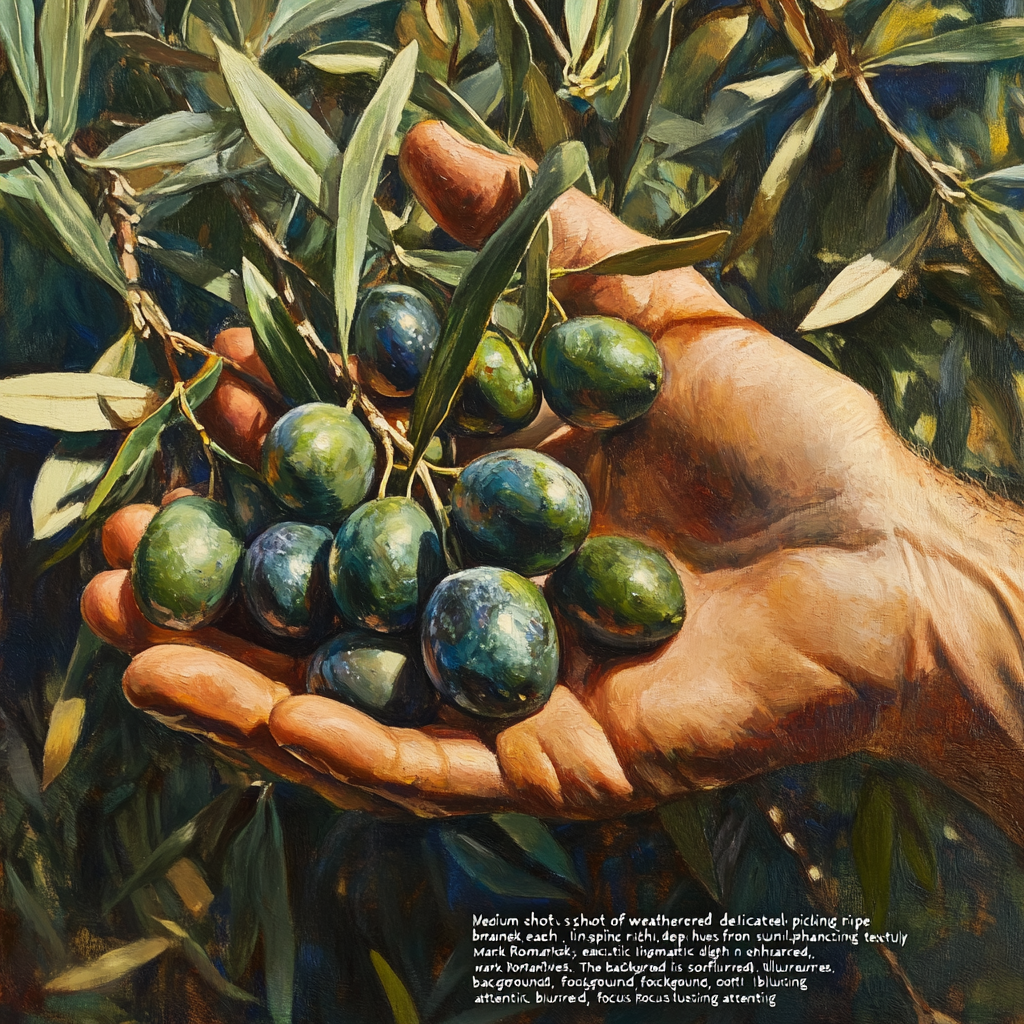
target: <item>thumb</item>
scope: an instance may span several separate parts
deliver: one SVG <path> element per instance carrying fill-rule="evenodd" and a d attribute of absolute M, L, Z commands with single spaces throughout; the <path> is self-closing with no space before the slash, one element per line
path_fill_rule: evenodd
<path fill-rule="evenodd" d="M 431 216 L 450 235 L 469 246 L 480 247 L 520 199 L 518 168 L 533 163 L 521 155 L 502 155 L 467 141 L 442 122 L 427 121 L 414 126 L 405 136 L 399 159 L 400 172 Z M 637 277 L 578 274 L 555 281 L 552 287 L 567 309 L 577 315 L 590 313 L 614 316 L 630 321 L 654 336 L 684 321 L 710 317 L 740 317 L 695 270 L 684 268 Z M 611 255 L 650 244 L 651 239 L 620 222 L 605 206 L 572 188 L 556 200 L 551 209 L 553 267 L 575 269 L 589 266 Z"/>

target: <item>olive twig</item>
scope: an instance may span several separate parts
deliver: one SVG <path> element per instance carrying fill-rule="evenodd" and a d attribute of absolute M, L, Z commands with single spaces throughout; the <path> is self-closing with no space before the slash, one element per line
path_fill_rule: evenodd
<path fill-rule="evenodd" d="M 417 467 L 415 474 L 410 474 L 410 479 L 407 496 L 411 496 L 412 482 L 418 476 L 422 482 L 433 509 L 440 531 L 442 549 L 450 572 L 457 572 L 461 567 L 459 560 L 450 548 L 450 538 L 451 530 L 450 521 L 446 510 L 437 492 L 429 469 L 421 462 Z"/>
<path fill-rule="evenodd" d="M 386 495 L 387 488 L 394 465 L 394 446 L 389 434 L 386 432 L 380 435 L 380 441 L 384 450 L 386 462 L 378 491 L 378 499 L 383 499 Z"/>
<path fill-rule="evenodd" d="M 561 319 L 564 322 L 569 319 L 562 306 L 551 290 L 549 290 L 548 295 L 549 300 L 555 308 Z"/>

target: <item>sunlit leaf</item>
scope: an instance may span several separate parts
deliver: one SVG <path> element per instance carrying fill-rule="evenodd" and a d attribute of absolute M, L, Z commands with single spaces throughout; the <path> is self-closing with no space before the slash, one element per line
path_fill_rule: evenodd
<path fill-rule="evenodd" d="M 65 698 L 59 699 L 54 705 L 51 712 L 43 755 L 43 766 L 42 785 L 44 789 L 56 778 L 68 763 L 80 736 L 86 710 L 86 701 L 80 697 Z"/>
<path fill-rule="evenodd" d="M 705 820 L 706 812 L 705 795 L 698 793 L 662 807 L 659 811 L 661 822 L 691 874 L 715 900 L 721 902 L 722 896 L 711 847 L 707 834 Z"/>
<path fill-rule="evenodd" d="M 534 185 L 509 216 L 492 235 L 464 275 L 453 296 L 443 331 L 425 375 L 416 390 L 409 435 L 414 447 L 413 463 L 418 462 L 435 432 L 447 415 L 462 378 L 486 328 L 494 305 L 525 255 L 537 227 L 556 198 L 573 185 L 585 171 L 587 160 L 585 148 L 579 142 L 569 142 L 551 150 L 541 163 L 534 180 Z"/>
<path fill-rule="evenodd" d="M 163 40 L 144 32 L 134 31 L 112 32 L 107 31 L 105 35 L 147 61 L 154 64 L 204 72 L 216 72 L 218 68 L 217 62 L 211 58 L 195 51 L 172 46 Z"/>
<path fill-rule="evenodd" d="M 134 329 L 130 329 L 102 353 L 90 369 L 90 373 L 129 379 L 134 364 L 137 347 L 137 340 Z"/>
<path fill-rule="evenodd" d="M 570 898 L 567 892 L 520 869 L 471 837 L 455 832 L 444 832 L 441 837 L 443 845 L 462 870 L 473 879 L 491 891 L 502 895 L 520 898 L 553 899 L 565 900 Z"/>
<path fill-rule="evenodd" d="M 379 77 L 395 52 L 394 48 L 381 43 L 368 40 L 343 40 L 320 46 L 301 55 L 301 59 L 322 71 L 332 74 L 344 75 L 358 73 L 368 74 Z"/>
<path fill-rule="evenodd" d="M 7 56 L 7 65 L 14 80 L 25 101 L 30 116 L 33 120 L 41 112 L 38 68 L 35 50 L 35 7 L 32 0 L 0 0 L 0 39 Z"/>
<path fill-rule="evenodd" d="M 224 271 L 202 256 L 179 250 L 164 249 L 145 237 L 139 237 L 140 245 L 145 246 L 144 252 L 154 260 L 184 280 L 204 290 L 241 310 L 247 310 L 242 278 L 234 271 Z"/>
<path fill-rule="evenodd" d="M 106 473 L 85 506 L 84 517 L 89 518 L 105 506 L 108 498 L 118 493 L 127 481 L 137 480 L 147 472 L 153 458 L 162 431 L 181 414 L 177 398 L 171 396 L 151 415 L 129 433 Z M 184 390 L 189 406 L 194 410 L 210 395 L 220 375 L 223 361 L 212 356 Z"/>
<path fill-rule="evenodd" d="M 11 719 L 0 710 L 0 723 L 4 728 L 7 758 L 7 770 L 16 791 L 20 797 L 42 815 L 44 811 L 40 782 L 31 755 L 23 738 Z"/>
<path fill-rule="evenodd" d="M 69 969 L 51 980 L 44 986 L 47 992 L 77 992 L 97 989 L 117 981 L 161 955 L 174 944 L 169 937 L 152 937 L 139 940 L 113 950 L 85 965 Z"/>
<path fill-rule="evenodd" d="M 34 540 L 39 541 L 53 536 L 81 518 L 89 492 L 106 471 L 117 449 L 109 435 L 81 434 L 70 434 L 60 440 L 43 463 L 36 477 L 30 503 Z"/>
<path fill-rule="evenodd" d="M 854 859 L 862 889 L 865 907 L 875 932 L 884 932 L 890 896 L 890 883 L 895 824 L 894 806 L 889 786 L 885 779 L 873 771 L 865 779 L 859 798 L 851 838 Z"/>
<path fill-rule="evenodd" d="M 24 884 L 10 861 L 5 861 L 3 865 L 3 877 L 10 889 L 15 904 L 22 917 L 43 943 L 51 961 L 58 963 L 64 959 L 65 955 L 64 945 L 59 936 L 48 913 Z"/>
<path fill-rule="evenodd" d="M 748 249 L 771 228 L 787 193 L 806 164 L 833 91 L 826 87 L 815 104 L 796 120 L 785 133 L 762 179 L 757 193 L 729 256 L 729 263 Z"/>
<path fill-rule="evenodd" d="M 384 0 L 281 0 L 267 30 L 265 48 L 269 48 L 287 40 L 299 32 L 328 20 L 336 19 L 378 4 Z"/>
<path fill-rule="evenodd" d="M 87 0 L 45 0 L 40 18 L 39 39 L 47 99 L 47 129 L 62 147 L 69 142 L 77 126 L 80 84 L 83 70 L 86 15 L 88 4 Z"/>
<path fill-rule="evenodd" d="M 1011 18 L 982 23 L 902 45 L 888 52 L 865 61 L 863 65 L 865 71 L 888 67 L 909 67 L 932 63 L 979 62 L 1013 59 L 1024 56 L 1024 18 Z"/>
<path fill-rule="evenodd" d="M 335 193 L 336 169 L 340 156 L 337 148 L 313 117 L 249 58 L 219 40 L 215 39 L 222 72 L 250 136 L 279 174 L 310 201 L 326 211 L 330 210 L 330 198 Z"/>
<path fill-rule="evenodd" d="M 274 382 L 284 395 L 299 404 L 318 401 L 329 402 L 336 401 L 337 396 L 330 380 L 294 324 L 282 301 L 270 284 L 248 260 L 243 260 L 243 281 L 249 314 L 253 322 L 256 347 Z"/>
<path fill-rule="evenodd" d="M 402 264 L 436 281 L 449 286 L 457 286 L 476 257 L 476 253 L 469 250 L 442 251 L 421 249 L 415 250 L 406 250 L 396 244 L 394 248 L 395 254 Z"/>
<path fill-rule="evenodd" d="M 85 166 L 99 168 L 112 168 L 125 171 L 168 164 L 183 164 L 211 156 L 231 146 L 242 136 L 241 123 L 234 111 L 219 111 L 208 113 L 195 113 L 188 111 L 180 111 L 159 117 L 128 133 L 109 146 L 96 158 L 79 160 Z"/>
<path fill-rule="evenodd" d="M 372 949 L 369 956 L 386 995 L 396 1024 L 419 1024 L 420 1019 L 413 1001 L 405 985 L 380 953 Z"/>
<path fill-rule="evenodd" d="M 529 815 L 514 813 L 500 813 L 492 815 L 492 820 L 515 841 L 518 846 L 540 865 L 577 887 L 582 887 L 582 882 L 569 856 L 542 821 Z"/>
<path fill-rule="evenodd" d="M 150 414 L 163 400 L 159 395 L 144 385 L 120 378 L 90 373 L 70 373 L 50 372 L 0 379 L 0 416 L 18 422 L 74 432 L 110 430 L 133 426 Z"/>
<path fill-rule="evenodd" d="M 173 832 L 155 848 L 109 902 L 105 908 L 107 912 L 139 889 L 162 878 L 173 865 L 201 843 L 211 843 L 211 834 L 218 834 L 241 799 L 242 791 L 235 786 L 223 792 L 191 819 Z"/>
<path fill-rule="evenodd" d="M 367 226 L 383 162 L 412 89 L 419 49 L 414 40 L 398 54 L 360 118 L 347 147 L 340 177 L 337 209 L 345 213 L 337 219 L 335 243 L 334 296 L 338 327 L 338 345 L 343 358 L 347 357 L 349 333 L 355 312 L 367 240 Z"/>
<path fill-rule="evenodd" d="M 557 271 L 556 276 L 571 274 L 620 274 L 637 276 L 689 266 L 711 258 L 718 252 L 729 237 L 729 231 L 712 231 L 686 238 L 669 239 L 607 257 L 594 264 L 569 271 Z"/>
<path fill-rule="evenodd" d="M 939 205 L 933 200 L 927 209 L 876 250 L 848 265 L 832 280 L 798 327 L 799 331 L 812 331 L 845 322 L 870 310 L 890 292 L 913 264 L 932 231 L 939 212 Z"/>
<path fill-rule="evenodd" d="M 972 20 L 970 12 L 959 3 L 945 0 L 893 0 L 877 19 L 859 51 L 860 58 L 864 60 L 887 53 L 901 45 L 934 36 L 936 27 L 944 20 L 951 18 L 964 22 Z"/>
<path fill-rule="evenodd" d="M 1006 284 L 1015 289 L 1024 290 L 1024 245 L 990 214 L 980 206 L 970 203 L 962 207 L 960 211 L 962 222 L 971 241 L 985 260 Z"/>
<path fill-rule="evenodd" d="M 970 184 L 977 186 L 982 185 L 1009 188 L 1024 188 L 1024 164 L 1017 164 L 1012 166 L 986 173 L 974 179 Z"/>
<path fill-rule="evenodd" d="M 583 53 L 587 40 L 590 35 L 598 8 L 598 0 L 565 0 L 564 7 L 564 17 L 570 45 L 571 62 L 573 67 L 577 65 Z"/>
<path fill-rule="evenodd" d="M 526 103 L 525 81 L 532 61 L 532 53 L 528 34 L 513 5 L 511 0 L 491 0 L 494 23 L 495 44 L 501 69 L 505 101 L 505 136 L 509 143 L 514 143 L 525 111 Z"/>

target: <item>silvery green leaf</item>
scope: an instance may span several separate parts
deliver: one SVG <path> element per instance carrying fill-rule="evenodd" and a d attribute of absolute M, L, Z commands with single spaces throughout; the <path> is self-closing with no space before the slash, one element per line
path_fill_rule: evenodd
<path fill-rule="evenodd" d="M 267 159 L 248 136 L 244 136 L 227 148 L 212 155 L 190 162 L 180 169 L 169 174 L 143 193 L 146 200 L 182 195 L 202 186 L 238 177 L 258 170 L 267 165 Z"/>
<path fill-rule="evenodd" d="M 89 373 L 46 372 L 0 379 L 0 416 L 17 422 L 73 432 L 90 432 L 124 428 L 140 422 L 162 401 L 159 395 L 144 385 L 121 378 Z"/>
<path fill-rule="evenodd" d="M 337 19 L 383 2 L 383 0 L 282 0 L 278 7 L 266 33 L 265 49 L 275 46 L 302 31 L 328 20 Z"/>
<path fill-rule="evenodd" d="M 84 60 L 85 24 L 88 0 L 45 0 L 40 20 L 39 37 L 48 107 L 47 129 L 62 147 L 69 142 L 77 127 L 79 96 Z"/>
<path fill-rule="evenodd" d="M 35 116 L 41 113 L 38 67 L 35 50 L 35 7 L 32 0 L 0 0 L 0 38 L 7 56 L 8 68 L 25 101 L 31 119 L 35 124 Z"/>

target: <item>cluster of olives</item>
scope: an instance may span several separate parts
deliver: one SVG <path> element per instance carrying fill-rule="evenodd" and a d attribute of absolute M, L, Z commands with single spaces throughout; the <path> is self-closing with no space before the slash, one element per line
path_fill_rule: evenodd
<path fill-rule="evenodd" d="M 228 508 L 208 498 L 186 497 L 170 503 L 154 517 L 134 554 L 131 577 L 137 604 L 150 621 L 169 628 L 194 629 L 213 624 L 240 589 L 245 607 L 267 637 L 319 645 L 308 665 L 307 690 L 342 700 L 391 725 L 420 725 L 434 717 L 440 698 L 473 715 L 503 719 L 532 713 L 548 699 L 559 675 L 559 642 L 549 601 L 589 642 L 631 651 L 660 642 L 681 629 L 685 604 L 679 577 L 663 554 L 643 543 L 617 536 L 589 536 L 592 502 L 580 477 L 551 457 L 529 449 L 505 449 L 479 457 L 462 469 L 449 494 L 451 527 L 469 569 L 449 573 L 436 524 L 413 498 L 397 495 L 371 498 L 378 460 L 374 440 L 356 413 L 333 404 L 313 403 L 290 409 L 270 430 L 262 450 L 263 478 L 285 515 L 245 544 Z M 663 380 L 660 357 L 647 336 L 619 320 L 591 317 L 559 323 L 541 341 L 535 369 L 517 342 L 490 331 L 481 341 L 446 425 L 453 433 L 503 435 L 528 424 L 538 413 L 541 390 L 553 411 L 575 425 L 597 428 L 617 427 L 647 411 Z M 441 328 L 431 303 L 413 288 L 387 284 L 365 293 L 353 331 L 362 380 L 386 398 L 412 394 L 435 348 Z M 545 592 L 529 578 L 549 575 Z"/>

